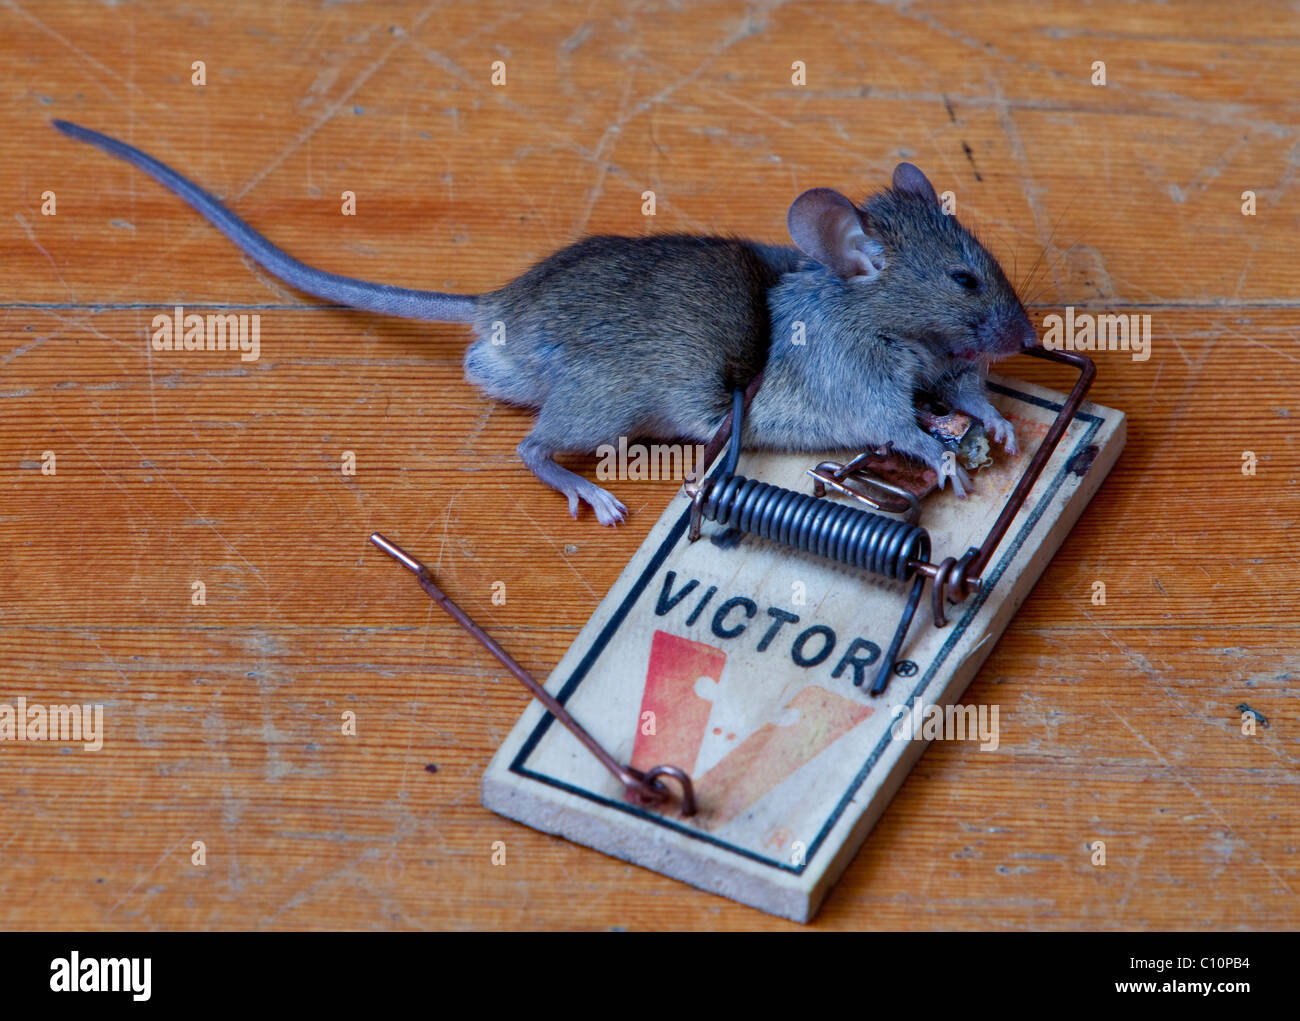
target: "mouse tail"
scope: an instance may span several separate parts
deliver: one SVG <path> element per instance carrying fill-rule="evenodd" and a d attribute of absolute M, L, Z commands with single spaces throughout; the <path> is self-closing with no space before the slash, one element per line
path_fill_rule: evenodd
<path fill-rule="evenodd" d="M 143 171 L 183 199 L 220 230 L 239 248 L 275 276 L 299 290 L 332 302 L 377 313 L 424 320 L 450 322 L 471 322 L 474 317 L 477 302 L 474 296 L 410 289 L 366 281 L 325 272 L 302 263 L 274 245 L 226 207 L 216 198 L 157 159 L 132 146 L 111 137 L 66 121 L 55 119 L 50 123 L 61 132 L 77 140 L 89 143 Z"/>

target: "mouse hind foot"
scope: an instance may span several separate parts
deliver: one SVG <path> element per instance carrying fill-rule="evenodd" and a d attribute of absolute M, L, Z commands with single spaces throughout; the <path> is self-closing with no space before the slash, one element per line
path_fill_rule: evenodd
<path fill-rule="evenodd" d="M 563 467 L 554 461 L 554 454 L 558 452 L 530 435 L 519 444 L 518 451 L 525 465 L 545 484 L 561 493 L 568 499 L 571 517 L 578 518 L 579 502 L 585 502 L 592 508 L 600 524 L 608 526 L 623 522 L 627 507 L 610 493 L 579 475 Z"/>

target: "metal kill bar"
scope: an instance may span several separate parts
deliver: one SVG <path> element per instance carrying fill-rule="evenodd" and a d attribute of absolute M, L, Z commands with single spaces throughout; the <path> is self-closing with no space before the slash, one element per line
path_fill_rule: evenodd
<path fill-rule="evenodd" d="M 1095 379 L 1096 367 L 1092 359 L 1083 354 L 1037 347 L 1026 350 L 1023 354 L 1074 366 L 1081 374 L 980 547 L 972 547 L 959 561 L 949 557 L 938 565 L 921 561 L 910 561 L 909 566 L 932 581 L 932 605 L 936 626 L 944 626 L 946 619 L 943 610 L 945 602 L 959 603 L 982 587 L 982 574 L 1054 452 Z"/>
<path fill-rule="evenodd" d="M 676 766 L 657 766 L 643 773 L 629 766 L 620 765 L 570 713 L 507 652 L 440 589 L 428 567 L 376 531 L 369 538 L 377 547 L 413 573 L 426 593 L 503 664 L 623 785 L 628 801 L 647 807 L 658 806 L 669 800 L 671 795 L 659 778 L 665 775 L 676 779 L 681 786 L 682 816 L 695 815 L 696 805 L 692 783 L 688 774 Z"/>

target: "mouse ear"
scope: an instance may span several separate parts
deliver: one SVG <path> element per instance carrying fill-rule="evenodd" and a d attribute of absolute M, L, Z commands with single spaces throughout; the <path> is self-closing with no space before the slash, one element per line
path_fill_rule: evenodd
<path fill-rule="evenodd" d="M 790 237 L 804 253 L 844 278 L 873 279 L 884 267 L 881 247 L 867 236 L 864 230 L 864 215 L 843 195 L 829 188 L 815 188 L 804 192 L 791 204 L 787 219 Z"/>
<path fill-rule="evenodd" d="M 934 187 L 921 170 L 912 164 L 904 162 L 897 165 L 893 174 L 893 186 L 898 190 L 915 194 L 937 204 L 939 200 Z"/>

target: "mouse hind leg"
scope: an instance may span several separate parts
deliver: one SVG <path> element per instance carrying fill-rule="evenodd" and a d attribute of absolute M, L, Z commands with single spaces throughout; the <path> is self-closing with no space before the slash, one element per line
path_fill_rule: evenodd
<path fill-rule="evenodd" d="M 533 430 L 518 446 L 518 452 L 526 466 L 545 484 L 561 493 L 568 499 L 570 513 L 576 520 L 580 501 L 589 504 L 601 525 L 614 525 L 624 521 L 626 506 L 611 494 L 587 479 L 559 465 L 554 459 L 555 454 L 587 449 L 594 451 L 600 440 L 588 445 L 575 441 L 571 428 L 565 429 L 557 427 L 552 416 L 548 416 L 544 407 Z"/>

